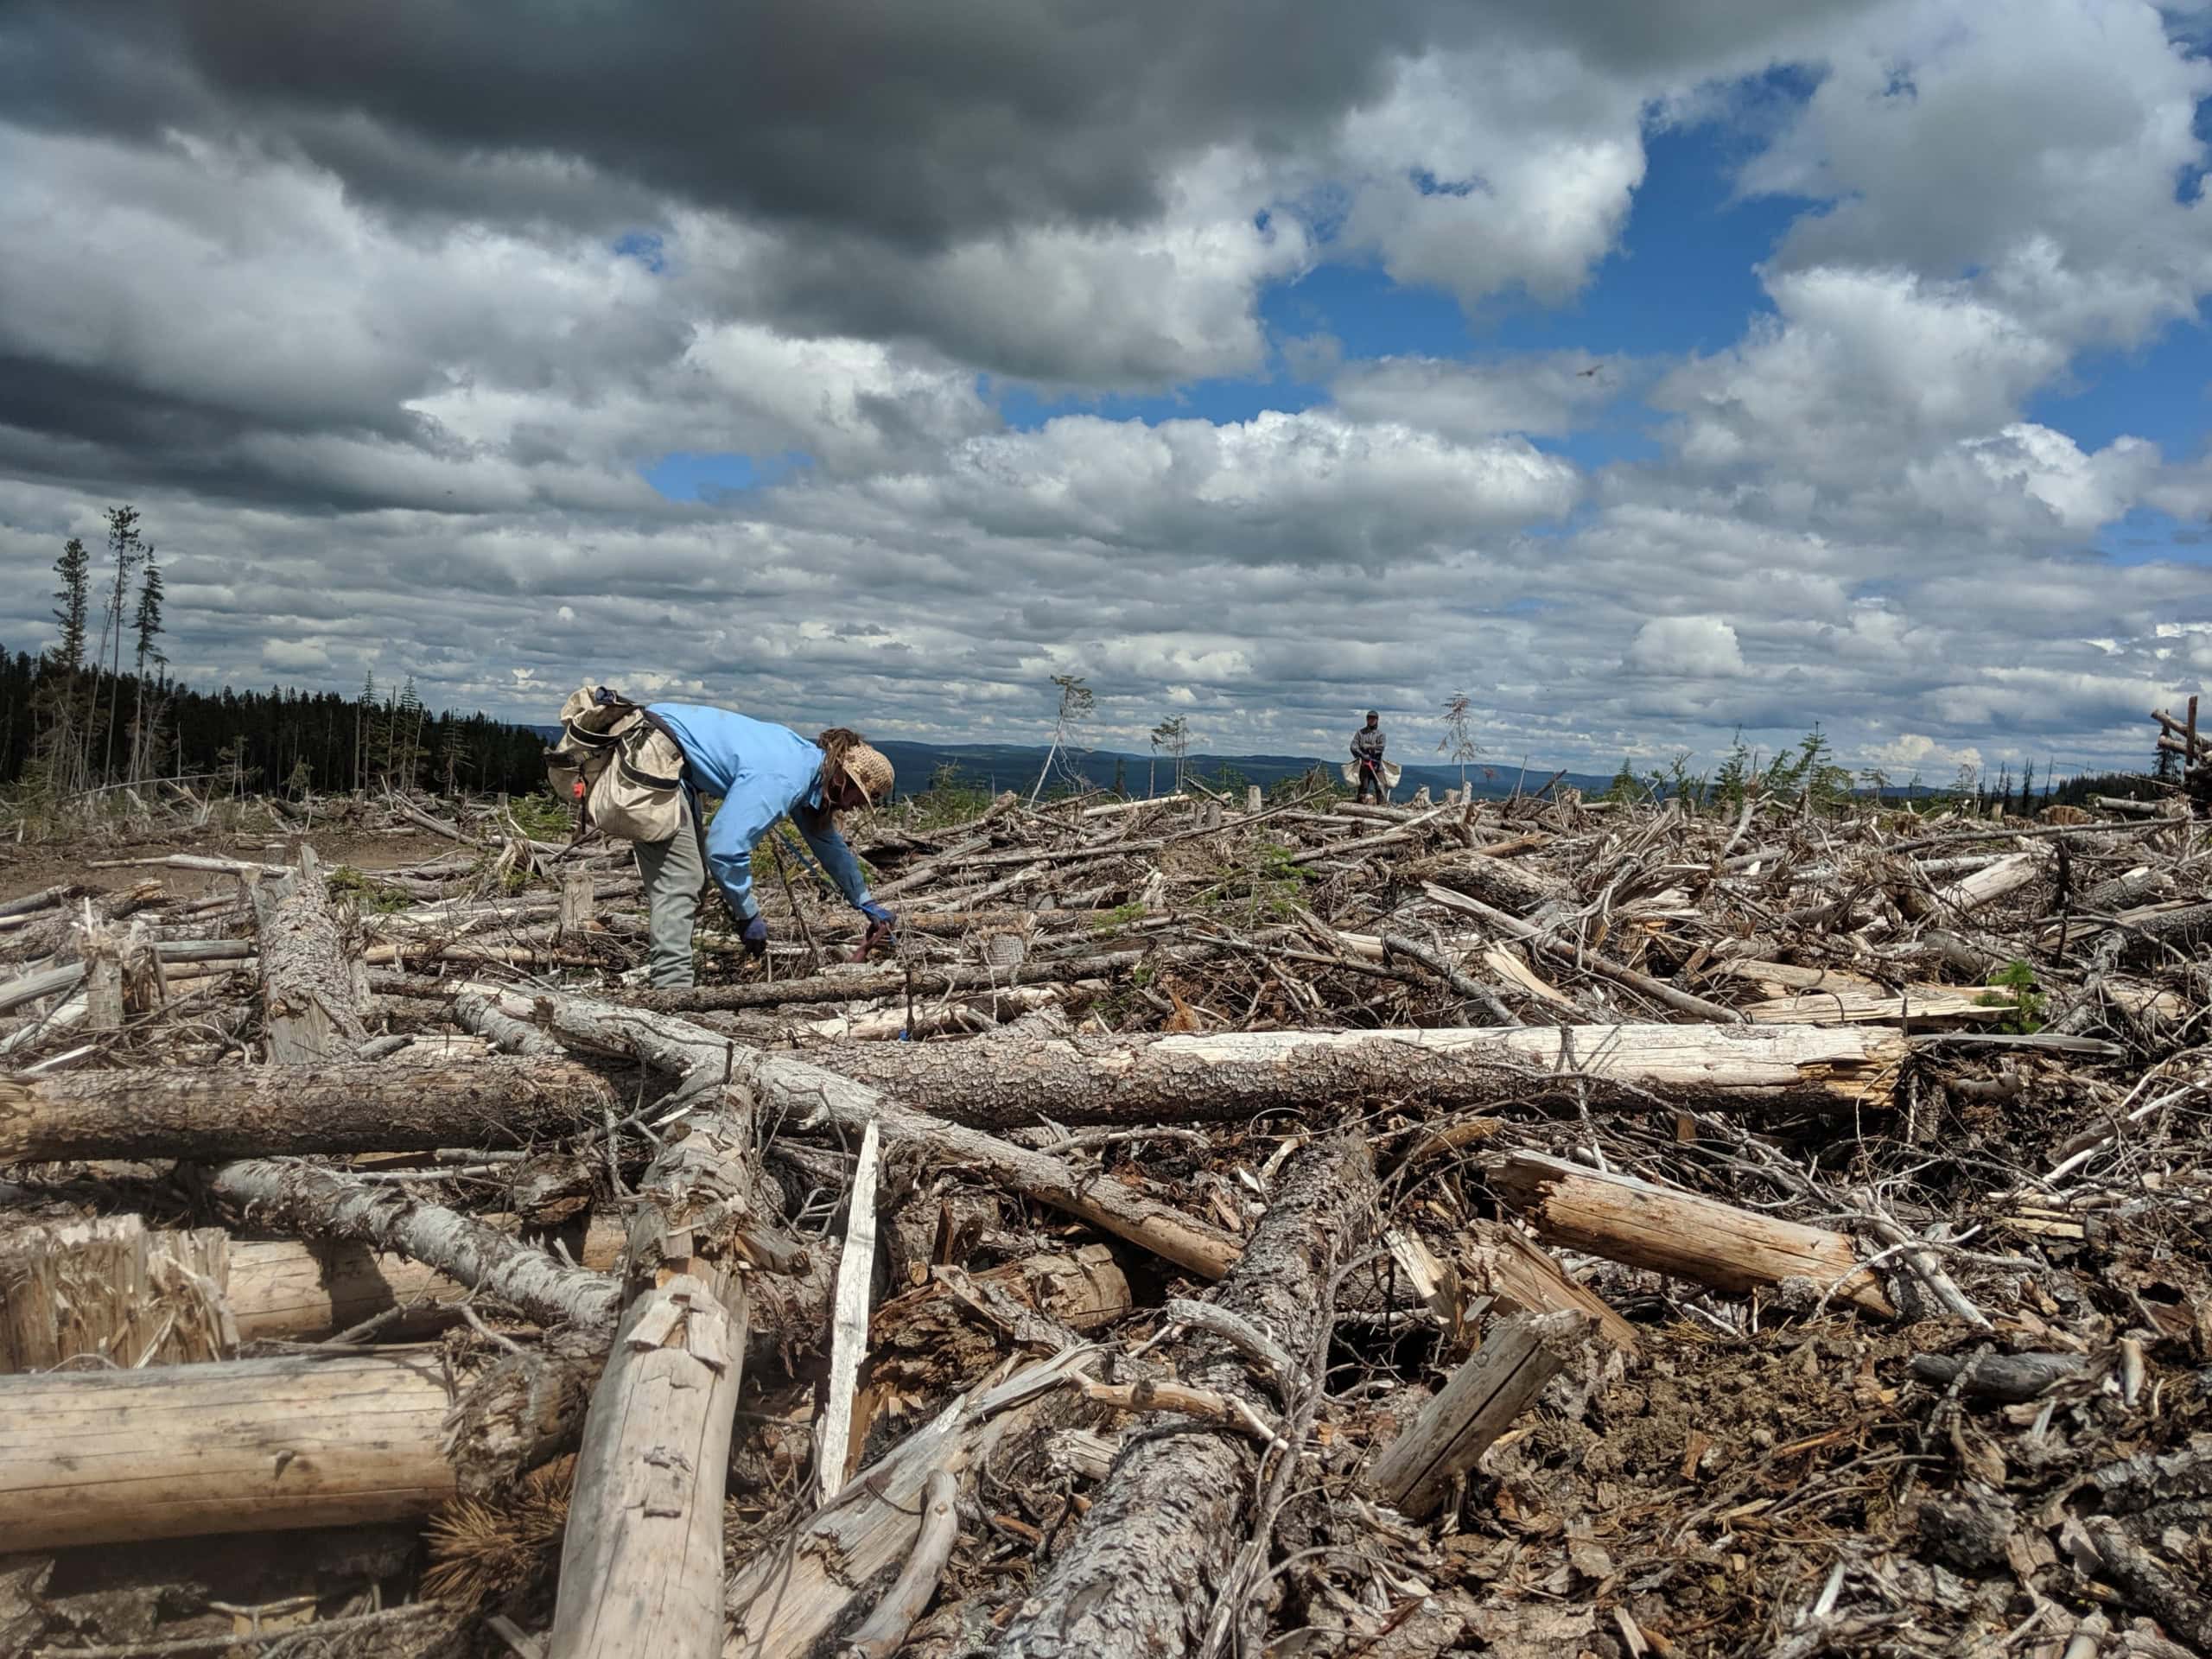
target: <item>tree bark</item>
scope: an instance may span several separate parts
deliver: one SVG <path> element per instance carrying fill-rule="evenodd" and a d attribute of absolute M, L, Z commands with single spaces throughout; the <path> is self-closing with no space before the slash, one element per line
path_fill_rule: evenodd
<path fill-rule="evenodd" d="M 205 1161 L 307 1153 L 427 1150 L 443 1146 L 512 1147 L 574 1132 L 581 1122 L 597 1122 L 614 1096 L 597 1072 L 572 1062 L 482 1058 L 418 1068 L 360 1063 L 82 1072 L 0 1080 L 0 1163 L 67 1160 L 181 1158 Z"/>
<path fill-rule="evenodd" d="M 1857 1246 L 1845 1235 L 1796 1224 L 1621 1175 L 1604 1173 L 1536 1154 L 1511 1154 L 1486 1166 L 1487 1182 L 1502 1200 L 1516 1208 L 1546 1241 L 1740 1294 L 1797 1277 L 1810 1280 L 1821 1290 L 1876 1314 L 1894 1318 L 1895 1310 L 1873 1273 L 1861 1265 Z"/>
<path fill-rule="evenodd" d="M 1130 1448 L 1096 1492 L 1082 1528 L 1018 1609 L 995 1650 L 996 1659 L 1046 1659 L 1081 1654 L 1096 1659 L 1156 1659 L 1189 1652 L 1205 1637 L 1213 1595 L 1243 1541 L 1245 1516 L 1255 1497 L 1259 1452 L 1249 1439 L 1204 1430 L 1144 1440 Z M 1360 1247 L 1373 1223 L 1376 1186 L 1363 1142 L 1312 1147 L 1294 1157 L 1239 1267 L 1209 1300 L 1260 1328 L 1304 1363 L 1326 1344 L 1336 1268 Z M 1174 1361 L 1178 1381 L 1274 1410 L 1238 1351 L 1218 1337 L 1202 1332 L 1179 1344 Z"/>
<path fill-rule="evenodd" d="M 474 1217 L 439 1205 L 417 1202 L 396 1185 L 371 1185 L 305 1164 L 251 1160 L 226 1165 L 209 1177 L 210 1192 L 244 1207 L 263 1225 L 287 1225 L 316 1236 L 357 1240 L 406 1255 L 461 1283 L 502 1300 L 537 1323 L 601 1326 L 611 1323 L 620 1304 L 620 1288 L 607 1275 L 569 1266 L 546 1251 Z"/>
<path fill-rule="evenodd" d="M 679 1013 L 736 1009 L 793 1003 L 832 1003 L 905 995 L 909 983 L 906 969 L 893 968 L 813 976 L 784 981 L 637 993 L 626 997 L 624 1005 L 652 1011 Z M 1189 945 L 1159 951 L 1128 950 L 1028 963 L 1004 969 L 982 963 L 915 969 L 912 986 L 917 996 L 972 989 L 1064 982 L 1087 978 L 1110 977 L 1147 961 L 1175 963 L 1196 960 L 1212 953 L 1214 946 Z"/>
<path fill-rule="evenodd" d="M 268 1024 L 270 1059 L 277 1064 L 299 1063 L 344 1052 L 365 1040 L 365 982 L 346 944 L 342 921 L 332 906 L 312 848 L 302 847 L 299 866 L 268 886 L 256 886 L 254 896 L 260 941 L 261 988 Z"/>
<path fill-rule="evenodd" d="M 1903 1040 L 1879 1028 L 1645 1025 L 1201 1034 L 1135 1039 L 1079 1036 L 1034 1043 L 992 1039 L 978 1043 L 841 1046 L 807 1052 L 808 1061 L 870 1085 L 919 1110 L 974 1127 L 1173 1122 L 1239 1121 L 1271 1109 L 1306 1110 L 1418 1098 L 1436 1111 L 1524 1101 L 1550 1087 L 1572 1096 L 1578 1076 L 1601 1101 L 1610 1083 L 1660 1095 L 1673 1103 L 1736 1109 L 1779 1103 L 1829 1111 L 1890 1106 Z"/>

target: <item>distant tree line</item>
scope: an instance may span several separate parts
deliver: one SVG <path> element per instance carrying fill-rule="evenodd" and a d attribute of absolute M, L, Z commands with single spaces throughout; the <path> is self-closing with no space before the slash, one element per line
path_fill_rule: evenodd
<path fill-rule="evenodd" d="M 231 791 L 335 792 L 391 786 L 525 792 L 543 785 L 543 739 L 532 730 L 483 715 L 429 713 L 410 680 L 380 690 L 372 674 L 356 696 L 291 690 L 197 691 L 172 679 L 163 650 L 162 575 L 133 507 L 108 509 L 107 567 L 95 574 L 92 550 L 73 537 L 54 562 L 57 642 L 40 653 L 0 648 L 0 785 L 61 801 L 110 786 L 182 777 Z"/>

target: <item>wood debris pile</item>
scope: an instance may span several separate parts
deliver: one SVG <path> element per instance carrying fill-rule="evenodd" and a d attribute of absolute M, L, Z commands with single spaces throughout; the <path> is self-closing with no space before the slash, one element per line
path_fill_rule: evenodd
<path fill-rule="evenodd" d="M 0 1653 L 1205 1656 L 2171 1655 L 2212 1652 L 2212 840 L 2181 809 L 2002 821 L 1748 801 L 1719 817 L 1574 798 L 1354 806 L 1312 782 L 1277 798 L 999 802 L 950 824 L 903 809 L 851 826 L 899 931 L 876 955 L 787 838 L 755 858 L 773 945 L 761 964 L 705 931 L 698 989 L 646 989 L 638 882 L 621 849 L 533 839 L 512 820 L 438 821 L 451 855 L 363 875 L 295 844 L 251 861 L 161 851 L 0 905 Z"/>

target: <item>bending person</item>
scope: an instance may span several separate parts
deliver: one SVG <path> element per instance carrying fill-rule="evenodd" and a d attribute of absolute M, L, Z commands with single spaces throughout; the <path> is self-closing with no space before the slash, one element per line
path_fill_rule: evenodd
<path fill-rule="evenodd" d="M 892 795 L 895 772 L 887 759 L 851 730 L 833 728 L 811 742 L 787 728 L 709 706 L 657 702 L 648 711 L 681 747 L 685 758 L 683 824 L 669 841 L 638 843 L 637 855 L 649 907 L 650 978 L 655 988 L 683 988 L 694 983 L 692 943 L 697 904 L 705 877 L 711 874 L 739 924 L 744 948 L 756 958 L 766 951 L 766 927 L 753 890 L 753 848 L 787 814 L 844 896 L 873 922 L 892 923 L 893 913 L 874 902 L 856 859 L 838 830 L 836 812 L 883 802 Z M 700 797 L 721 797 L 721 805 L 702 834 Z"/>

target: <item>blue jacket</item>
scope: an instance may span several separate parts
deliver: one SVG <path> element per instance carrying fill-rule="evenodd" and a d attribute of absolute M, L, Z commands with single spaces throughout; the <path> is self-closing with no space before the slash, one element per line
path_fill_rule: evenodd
<path fill-rule="evenodd" d="M 753 847 L 787 813 L 825 870 L 855 907 L 870 900 L 869 890 L 855 856 L 836 829 L 834 813 L 823 805 L 820 779 L 825 755 L 818 746 L 786 728 L 713 707 L 664 703 L 649 705 L 651 713 L 665 721 L 684 751 L 695 816 L 700 795 L 719 796 L 722 801 L 706 832 L 705 852 L 707 866 L 740 918 L 749 921 L 760 913 L 752 890 L 751 864 Z"/>

